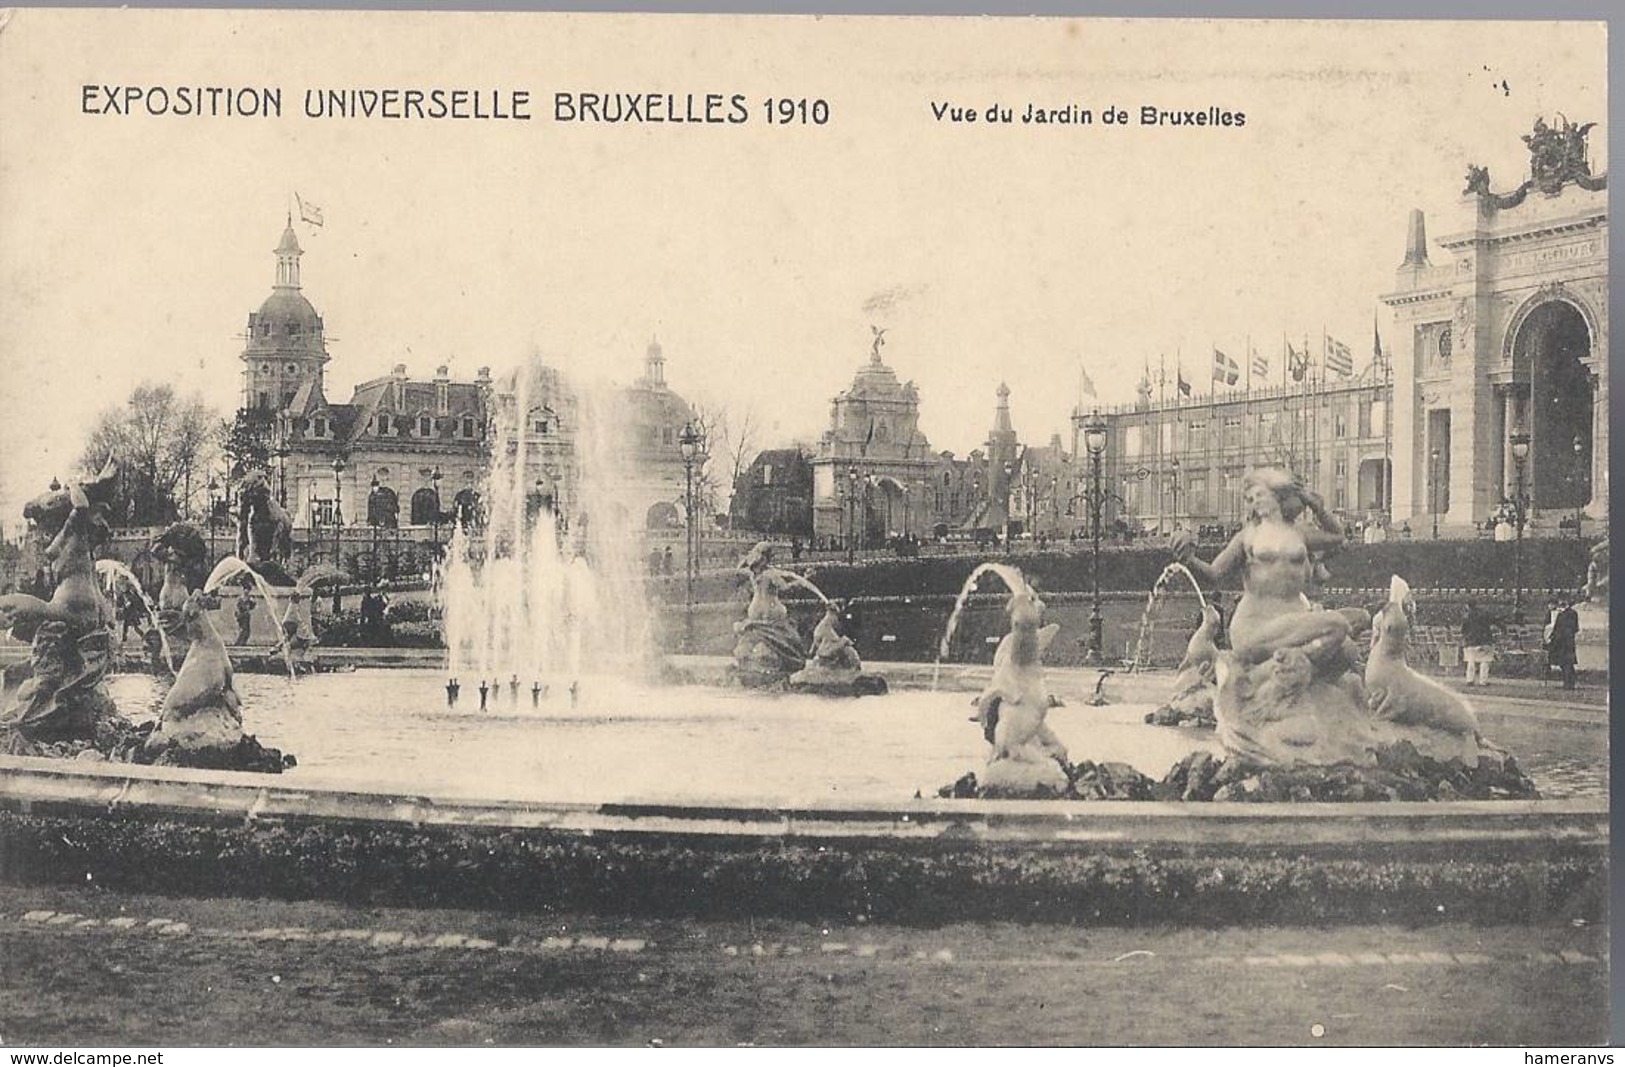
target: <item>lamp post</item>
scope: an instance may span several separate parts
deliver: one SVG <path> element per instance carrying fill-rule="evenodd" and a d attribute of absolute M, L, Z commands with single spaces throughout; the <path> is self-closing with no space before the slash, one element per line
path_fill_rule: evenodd
<path fill-rule="evenodd" d="M 910 531 L 910 504 L 909 485 L 900 486 L 903 499 L 904 515 L 903 527 L 901 532 L 901 536 L 906 538 Z"/>
<path fill-rule="evenodd" d="M 278 462 L 278 476 L 279 480 L 278 503 L 286 508 L 286 458 L 290 453 L 289 444 L 291 416 L 284 410 L 277 415 L 277 446 L 275 452 Z"/>
<path fill-rule="evenodd" d="M 855 548 L 857 540 L 857 508 L 856 504 L 859 480 L 859 473 L 855 464 L 850 464 L 847 471 L 848 487 L 847 511 L 848 513 L 847 560 L 850 565 L 855 561 Z"/>
<path fill-rule="evenodd" d="M 681 430 L 678 437 L 678 443 L 685 470 L 685 535 L 686 539 L 685 558 L 685 647 L 692 647 L 696 569 L 695 551 L 696 531 L 694 512 L 693 471 L 703 437 L 691 420 Z"/>
<path fill-rule="evenodd" d="M 1002 485 L 1004 519 L 1003 536 L 1005 552 L 1011 551 L 1010 540 L 1010 531 L 1011 519 L 1010 512 L 1011 490 L 1011 483 L 1014 472 L 1013 463 L 1005 462 L 1002 467 L 1004 478 Z"/>
<path fill-rule="evenodd" d="M 1090 508 L 1090 523 L 1092 550 L 1091 611 L 1089 621 L 1089 653 L 1098 659 L 1103 649 L 1103 618 L 1101 612 L 1100 585 L 1100 545 L 1103 507 L 1107 493 L 1102 483 L 1102 459 L 1107 443 L 1107 426 L 1097 413 L 1084 426 L 1084 439 L 1086 450 L 1090 458 L 1090 486 L 1087 497 Z"/>
<path fill-rule="evenodd" d="M 1171 520 L 1173 529 L 1178 529 L 1180 482 L 1180 465 L 1179 460 L 1176 456 L 1171 459 L 1170 466 L 1170 486 L 1172 501 L 1172 513 Z"/>
<path fill-rule="evenodd" d="M 1432 516 L 1432 538 L 1437 541 L 1439 535 L 1439 508 L 1438 504 L 1439 490 L 1439 465 L 1441 454 L 1440 449 L 1434 448 L 1430 453 L 1429 483 L 1430 493 L 1430 512 Z"/>
<path fill-rule="evenodd" d="M 1576 494 L 1575 513 L 1575 534 L 1577 541 L 1582 535 L 1582 528 L 1585 488 L 1582 476 L 1583 453 L 1584 443 L 1580 435 L 1575 435 L 1572 445 L 1574 456 L 1574 472 L 1573 476 Z"/>
<path fill-rule="evenodd" d="M 441 517 L 440 483 L 443 474 L 437 464 L 433 469 L 430 477 L 433 495 L 433 526 L 435 555 L 438 559 L 440 542 L 439 537 L 439 528 Z"/>
<path fill-rule="evenodd" d="M 370 577 L 375 579 L 381 576 L 381 568 L 378 558 L 378 525 L 380 517 L 380 509 L 378 496 L 381 485 L 380 480 L 375 472 L 370 481 L 366 521 L 372 530 L 372 573 Z"/>
<path fill-rule="evenodd" d="M 343 570 L 342 557 L 341 534 L 343 524 L 342 509 L 342 488 L 341 477 L 347 466 L 342 456 L 335 456 L 331 465 L 334 477 L 334 486 L 335 492 L 333 518 L 335 541 L 335 555 L 334 564 L 336 568 Z M 339 609 L 339 594 L 335 592 L 335 614 Z"/>
<path fill-rule="evenodd" d="M 1521 546 L 1526 518 L 1525 465 L 1530 449 L 1530 435 L 1520 426 L 1513 431 L 1509 437 L 1516 475 L 1514 506 L 1515 528 L 1514 573 L 1515 583 L 1513 621 L 1516 625 L 1522 622 L 1523 583 Z"/>
<path fill-rule="evenodd" d="M 209 539 L 209 560 L 211 568 L 215 561 L 215 534 L 217 523 L 218 494 L 220 486 L 217 480 L 211 476 L 207 488 L 209 496 L 209 513 L 208 517 Z"/>

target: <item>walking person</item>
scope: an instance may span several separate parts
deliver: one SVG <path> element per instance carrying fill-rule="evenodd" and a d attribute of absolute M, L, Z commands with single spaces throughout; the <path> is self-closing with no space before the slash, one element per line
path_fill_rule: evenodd
<path fill-rule="evenodd" d="M 1461 632 L 1466 684 L 1483 686 L 1489 683 L 1491 664 L 1494 658 L 1493 635 L 1493 620 L 1473 601 L 1469 601 Z"/>
<path fill-rule="evenodd" d="M 1576 640 L 1579 627 L 1579 617 L 1571 604 L 1564 603 L 1553 619 L 1547 643 L 1548 667 L 1557 666 L 1561 671 L 1564 689 L 1573 690 L 1577 686 L 1576 663 L 1577 659 Z"/>

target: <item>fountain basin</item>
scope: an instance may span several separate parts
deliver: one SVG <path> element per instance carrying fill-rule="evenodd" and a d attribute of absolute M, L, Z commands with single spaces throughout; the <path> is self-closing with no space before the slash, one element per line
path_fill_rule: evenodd
<path fill-rule="evenodd" d="M 1409 804 L 1251 804 L 937 800 L 933 789 L 980 763 L 984 747 L 968 718 L 975 673 L 945 672 L 958 689 L 846 701 L 676 688 L 641 692 L 642 705 L 588 680 L 575 710 L 557 696 L 533 713 L 527 689 L 481 716 L 467 678 L 458 711 L 446 711 L 438 672 L 403 670 L 287 680 L 254 678 L 249 730 L 302 753 L 301 767 L 279 776 L 15 758 L 0 759 L 0 876 L 13 881 L 69 881 L 135 889 L 649 914 L 863 916 L 894 921 L 1017 920 L 1132 922 L 1521 921 L 1604 917 L 1608 849 L 1605 715 L 1551 719 L 1499 706 L 1485 724 L 1523 760 L 1551 800 Z M 1055 672 L 1066 706 L 1051 717 L 1078 759 L 1115 756 L 1155 774 L 1205 740 L 1199 731 L 1149 727 L 1138 721 L 1146 706 L 1086 707 L 1093 672 Z M 139 718 L 138 677 L 114 679 L 125 711 Z M 886 673 L 904 681 L 926 666 Z"/>

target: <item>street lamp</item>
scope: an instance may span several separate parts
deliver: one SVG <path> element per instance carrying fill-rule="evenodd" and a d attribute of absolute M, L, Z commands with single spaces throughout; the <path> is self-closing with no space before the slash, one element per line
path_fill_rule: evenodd
<path fill-rule="evenodd" d="M 1010 514 L 1011 484 L 1014 471 L 1012 462 L 1005 462 L 1002 467 L 1004 478 L 1002 486 L 1003 506 L 1005 519 L 1003 533 L 1004 547 L 1005 551 L 1011 551 L 1010 534 L 1011 518 Z"/>
<path fill-rule="evenodd" d="M 1173 529 L 1178 529 L 1180 482 L 1180 465 L 1179 460 L 1177 456 L 1171 459 L 1170 465 L 1172 508 L 1172 514 L 1171 518 Z"/>
<path fill-rule="evenodd" d="M 334 477 L 334 486 L 335 492 L 333 518 L 335 541 L 334 566 L 342 571 L 341 531 L 343 523 L 342 510 L 342 488 L 341 477 L 346 467 L 343 456 L 335 456 L 331 465 Z M 335 613 L 339 610 L 340 596 L 335 592 Z"/>
<path fill-rule="evenodd" d="M 860 476 L 856 464 L 851 464 L 847 470 L 848 484 L 847 515 L 848 519 L 847 534 L 847 560 L 849 564 L 854 562 L 857 537 L 857 515 L 856 504 L 859 480 Z"/>
<path fill-rule="evenodd" d="M 1585 501 L 1585 485 L 1582 477 L 1583 467 L 1583 451 L 1584 445 L 1581 435 L 1575 435 L 1572 445 L 1574 456 L 1574 478 L 1576 496 L 1575 511 L 1575 535 L 1577 540 L 1581 538 L 1582 532 L 1583 509 Z"/>
<path fill-rule="evenodd" d="M 207 488 L 209 496 L 209 514 L 208 523 L 210 543 L 210 564 L 213 565 L 215 554 L 215 533 L 217 524 L 218 496 L 220 486 L 217 480 L 211 476 Z"/>
<path fill-rule="evenodd" d="M 1439 465 L 1441 454 L 1439 449 L 1435 448 L 1430 451 L 1430 510 L 1432 517 L 1432 536 L 1435 541 L 1439 536 L 1439 508 L 1438 504 L 1439 490 Z"/>
<path fill-rule="evenodd" d="M 1092 548 L 1092 594 L 1089 624 L 1089 652 L 1098 659 L 1102 653 L 1103 641 L 1103 621 L 1100 596 L 1100 546 L 1102 519 L 1102 509 L 1107 494 L 1102 483 L 1102 459 L 1107 443 L 1107 426 L 1097 412 L 1084 427 L 1084 439 L 1086 450 L 1090 458 L 1090 486 L 1087 498 L 1089 504 Z"/>
<path fill-rule="evenodd" d="M 441 512 L 440 485 L 442 474 L 437 464 L 433 469 L 430 477 L 434 499 L 433 508 L 433 523 L 435 554 L 438 559 L 439 552 L 439 529 Z"/>
<path fill-rule="evenodd" d="M 277 415 L 277 446 L 275 453 L 278 460 L 278 476 L 279 480 L 278 503 L 286 508 L 286 459 L 290 453 L 289 440 L 291 433 L 291 417 L 285 409 Z"/>
<path fill-rule="evenodd" d="M 1520 425 L 1511 434 L 1509 438 L 1516 474 L 1516 483 L 1514 504 L 1515 526 L 1515 592 L 1513 622 L 1518 625 L 1523 622 L 1522 608 L 1523 586 L 1521 545 L 1526 518 L 1525 465 L 1529 452 L 1531 437 Z"/>
<path fill-rule="evenodd" d="M 369 577 L 375 579 L 381 576 L 382 571 L 378 557 L 378 526 L 381 510 L 379 496 L 381 485 L 380 479 L 375 472 L 370 481 L 366 520 L 372 531 L 372 572 Z"/>
<path fill-rule="evenodd" d="M 694 513 L 693 470 L 703 437 L 691 420 L 681 430 L 678 437 L 678 443 L 685 470 L 685 534 L 686 538 L 685 561 L 686 601 L 685 626 L 686 646 L 692 648 L 696 569 L 695 552 L 696 528 Z"/>

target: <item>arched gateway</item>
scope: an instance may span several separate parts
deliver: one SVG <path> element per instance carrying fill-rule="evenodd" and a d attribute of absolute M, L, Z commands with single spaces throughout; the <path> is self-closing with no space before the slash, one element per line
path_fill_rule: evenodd
<path fill-rule="evenodd" d="M 1408 245 L 1392 291 L 1381 298 L 1393 310 L 1394 428 L 1394 518 L 1415 526 L 1436 514 L 1443 524 L 1482 524 L 1523 487 L 1535 524 L 1571 521 L 1577 513 L 1594 520 L 1607 516 L 1608 279 L 1606 175 L 1591 174 L 1585 143 L 1586 129 L 1564 119 L 1554 126 L 1540 121 L 1525 139 L 1531 154 L 1530 176 L 1508 192 L 1495 192 L 1486 168 L 1469 167 L 1457 228 L 1429 247 L 1421 211 L 1412 211 Z M 1527 454 L 1518 458 L 1522 436 L 1528 436 Z"/>

